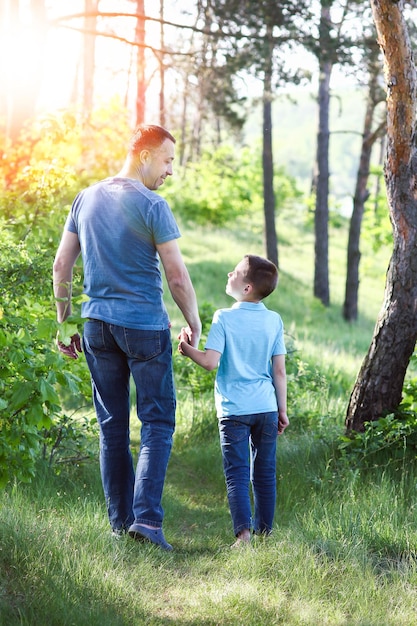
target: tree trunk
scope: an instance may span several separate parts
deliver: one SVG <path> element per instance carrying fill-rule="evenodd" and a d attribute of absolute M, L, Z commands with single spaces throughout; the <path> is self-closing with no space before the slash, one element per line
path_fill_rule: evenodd
<path fill-rule="evenodd" d="M 146 92 L 145 65 L 145 21 L 144 17 L 145 13 L 144 0 L 137 0 L 136 7 L 137 20 L 135 34 L 135 41 L 139 44 L 137 50 L 137 71 L 136 78 L 137 82 L 136 101 L 136 124 L 142 124 L 145 120 Z"/>
<path fill-rule="evenodd" d="M 271 47 L 269 61 L 265 70 L 263 98 L 263 150 L 262 154 L 263 170 L 265 237 L 266 249 L 267 258 L 278 266 L 278 249 L 275 222 L 275 200 L 273 178 L 272 124 L 272 48 L 273 44 L 271 42 Z"/>
<path fill-rule="evenodd" d="M 329 114 L 330 92 L 330 81 L 332 69 L 332 64 L 328 61 L 320 61 L 319 93 L 318 97 L 319 115 L 319 128 L 317 140 L 317 148 L 316 167 L 317 171 L 316 188 L 315 229 L 315 262 L 314 285 L 314 296 L 320 299 L 325 306 L 330 306 L 328 254 L 328 230 L 329 210 L 328 206 L 329 184 Z"/>
<path fill-rule="evenodd" d="M 350 222 L 347 257 L 347 272 L 343 316 L 345 320 L 351 322 L 356 320 L 358 316 L 359 268 L 361 255 L 360 246 L 361 227 L 366 201 L 370 195 L 367 188 L 369 176 L 371 156 L 373 147 L 380 134 L 381 129 L 379 127 L 376 132 L 372 132 L 375 109 L 379 102 L 378 95 L 378 81 L 381 69 L 373 62 L 369 71 L 368 96 L 365 117 L 360 159 L 353 204 L 353 210 Z"/>
<path fill-rule="evenodd" d="M 394 247 L 387 275 L 383 306 L 377 320 L 372 340 L 351 395 L 346 418 L 346 428 L 360 431 L 364 429 L 364 424 L 396 410 L 401 401 L 403 384 L 410 358 L 413 353 L 417 337 L 417 195 L 416 108 L 416 71 L 413 61 L 410 41 L 404 16 L 404 1 L 372 0 L 372 8 L 380 46 L 384 56 L 384 67 L 388 90 L 387 95 L 387 155 L 385 165 L 385 175 L 390 215 L 393 226 Z"/>

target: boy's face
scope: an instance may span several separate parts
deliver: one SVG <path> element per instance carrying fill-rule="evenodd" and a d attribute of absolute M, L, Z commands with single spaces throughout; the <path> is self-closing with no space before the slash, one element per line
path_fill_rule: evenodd
<path fill-rule="evenodd" d="M 247 294 L 249 284 L 245 277 L 247 273 L 248 269 L 248 259 L 245 258 L 237 264 L 234 270 L 228 273 L 228 281 L 226 287 L 226 293 L 238 301 L 244 300 Z"/>

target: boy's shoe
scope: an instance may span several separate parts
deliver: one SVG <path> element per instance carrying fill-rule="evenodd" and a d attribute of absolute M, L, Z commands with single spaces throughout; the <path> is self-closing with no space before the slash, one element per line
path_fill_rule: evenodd
<path fill-rule="evenodd" d="M 126 530 L 124 528 L 118 529 L 113 528 L 111 532 L 112 537 L 116 539 L 119 539 L 126 534 Z"/>
<path fill-rule="evenodd" d="M 164 550 L 169 551 L 173 551 L 173 546 L 166 541 L 163 533 L 162 528 L 148 528 L 140 524 L 133 524 L 128 531 L 129 536 L 138 541 L 148 541 L 160 547 Z"/>

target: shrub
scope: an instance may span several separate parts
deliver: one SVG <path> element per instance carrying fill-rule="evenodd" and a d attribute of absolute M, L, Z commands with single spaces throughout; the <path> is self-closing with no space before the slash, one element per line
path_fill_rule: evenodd
<path fill-rule="evenodd" d="M 218 226 L 224 225 L 240 217 L 262 211 L 263 205 L 263 188 L 260 150 L 256 149 L 243 148 L 239 151 L 234 147 L 225 145 L 212 152 L 205 151 L 198 162 L 187 164 L 162 192 L 173 209 L 175 214 L 181 216 L 184 221 L 199 224 L 209 223 Z M 300 195 L 293 179 L 286 175 L 283 168 L 275 172 L 276 205 L 279 210 L 292 204 Z"/>
<path fill-rule="evenodd" d="M 79 397 L 79 404 L 85 404 L 84 397 L 89 391 L 89 377 L 82 362 L 71 364 L 71 370 L 67 370 L 64 358 L 55 348 L 53 339 L 59 326 L 55 320 L 55 308 L 52 292 L 51 281 L 47 279 L 51 272 L 51 258 L 40 246 L 28 246 L 26 242 L 15 243 L 9 231 L 3 224 L 0 228 L 0 235 L 3 243 L 0 253 L 0 263 L 2 267 L 2 280 L 0 288 L 0 357 L 1 361 L 0 378 L 0 485 L 4 486 L 13 476 L 23 480 L 30 480 L 34 473 L 36 464 L 43 452 L 45 433 L 50 432 L 54 424 L 65 418 L 61 394 Z M 72 333 L 76 327 L 69 322 L 66 329 L 66 333 Z"/>

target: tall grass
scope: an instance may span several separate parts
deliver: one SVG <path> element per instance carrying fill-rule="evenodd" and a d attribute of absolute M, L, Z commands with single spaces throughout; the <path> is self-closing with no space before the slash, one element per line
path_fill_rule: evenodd
<path fill-rule="evenodd" d="M 417 589 L 416 548 L 417 544 L 416 467 L 404 460 L 391 465 L 388 458 L 366 471 L 349 463 L 339 464 L 335 452 L 335 437 L 342 429 L 349 392 L 372 335 L 376 315 L 382 300 L 387 252 L 365 257 L 358 324 L 346 325 L 342 320 L 344 250 L 346 233 L 341 230 L 332 235 L 332 305 L 326 309 L 312 299 L 312 238 L 300 225 L 279 222 L 281 275 L 278 289 L 266 304 L 282 313 L 292 351 L 289 357 L 289 409 L 291 424 L 278 443 L 278 498 L 274 533 L 270 538 L 254 541 L 251 548 L 232 552 L 229 547 L 233 540 L 223 478 L 211 389 L 199 394 L 178 373 L 178 425 L 164 493 L 165 533 L 176 550 L 167 554 L 150 545 L 136 543 L 127 537 L 116 541 L 109 533 L 97 462 L 78 467 L 63 467 L 58 475 L 41 467 L 32 485 L 12 484 L 2 495 L 0 507 L 0 624 L 40 626 L 208 625 L 243 626 L 410 626 L 416 623 Z M 220 231 L 184 228 L 182 246 L 200 301 L 215 307 L 231 305 L 224 291 L 227 274 L 246 252 L 263 254 L 262 228 L 255 222 Z M 183 322 L 168 296 L 174 336 Z M 136 450 L 140 433 L 137 419 L 132 415 L 132 439 Z M 176 368 L 183 368 L 185 360 L 176 360 Z"/>

